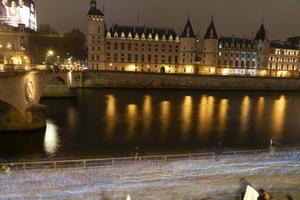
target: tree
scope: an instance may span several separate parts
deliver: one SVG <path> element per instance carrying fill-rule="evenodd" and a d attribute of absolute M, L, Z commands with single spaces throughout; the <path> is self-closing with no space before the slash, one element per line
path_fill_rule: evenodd
<path fill-rule="evenodd" d="M 74 28 L 69 32 L 65 33 L 63 37 L 64 45 L 63 45 L 65 53 L 66 56 L 67 54 L 71 56 L 76 60 L 86 60 L 87 56 L 86 38 L 83 32 L 76 28 Z"/>
<path fill-rule="evenodd" d="M 39 25 L 37 32 L 40 34 L 44 34 L 55 35 L 59 35 L 59 33 L 52 27 L 50 26 L 52 25 L 46 24 L 43 24 Z"/>

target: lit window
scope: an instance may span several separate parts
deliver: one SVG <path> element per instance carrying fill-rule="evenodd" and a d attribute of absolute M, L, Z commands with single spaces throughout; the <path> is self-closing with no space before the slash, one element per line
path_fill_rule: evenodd
<path fill-rule="evenodd" d="M 11 43 L 7 43 L 7 48 L 10 49 L 12 48 L 12 44 Z"/>

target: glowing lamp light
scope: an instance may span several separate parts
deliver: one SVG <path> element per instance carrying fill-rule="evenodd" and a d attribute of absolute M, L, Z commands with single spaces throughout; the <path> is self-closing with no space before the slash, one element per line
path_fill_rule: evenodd
<path fill-rule="evenodd" d="M 54 51 L 52 50 L 48 50 L 47 54 L 49 55 L 47 56 L 53 56 L 54 55 Z"/>
<path fill-rule="evenodd" d="M 189 74 L 193 73 L 193 67 L 191 66 L 186 66 L 186 73 L 190 73 Z"/>

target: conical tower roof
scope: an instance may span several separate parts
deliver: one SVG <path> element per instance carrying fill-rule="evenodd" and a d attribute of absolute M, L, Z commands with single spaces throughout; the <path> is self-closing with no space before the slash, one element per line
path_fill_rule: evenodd
<path fill-rule="evenodd" d="M 97 8 L 97 4 L 96 0 L 91 0 L 90 3 L 90 9 L 88 13 L 88 15 L 92 15 L 103 16 L 105 15 Z"/>
<path fill-rule="evenodd" d="M 183 31 L 181 35 L 182 38 L 191 37 L 195 37 L 195 36 L 192 25 L 189 17 L 187 21 L 187 22 Z"/>
<path fill-rule="evenodd" d="M 212 19 L 210 24 L 209 25 L 205 34 L 204 39 L 218 39 L 218 35 L 214 24 L 213 19 Z"/>
<path fill-rule="evenodd" d="M 262 23 L 255 37 L 255 40 L 258 41 L 260 40 L 263 41 L 266 39 L 266 31 L 263 23 Z"/>

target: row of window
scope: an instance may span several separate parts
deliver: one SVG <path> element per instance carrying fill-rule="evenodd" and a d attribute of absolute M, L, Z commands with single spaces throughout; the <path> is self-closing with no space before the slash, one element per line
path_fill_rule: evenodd
<path fill-rule="evenodd" d="M 140 40 L 138 39 L 144 40 L 148 39 L 150 41 L 154 40 L 156 41 L 160 41 L 159 35 L 158 34 L 152 35 L 151 33 L 146 37 L 145 33 L 142 33 L 141 37 L 137 32 L 134 36 L 135 41 L 136 40 Z M 175 38 L 171 35 L 170 34 L 168 38 L 167 39 L 166 35 L 163 35 L 161 39 L 163 41 L 169 41 L 171 42 L 175 40 L 177 42 L 181 41 L 177 35 Z M 121 39 L 125 39 L 129 39 L 129 40 L 133 39 L 133 36 L 130 32 L 127 37 L 127 38 L 126 37 L 124 33 L 122 32 L 120 36 Z M 119 37 L 119 35 L 116 31 L 113 35 L 113 38 L 118 39 Z M 107 39 L 111 39 L 112 37 L 112 35 L 109 31 L 107 34 Z"/>
<path fill-rule="evenodd" d="M 235 60 L 237 61 L 229 60 L 218 60 L 218 65 L 224 65 L 235 66 L 246 67 L 250 68 L 250 67 L 254 68 L 256 67 L 256 63 L 255 61 L 249 62 L 251 61 L 239 61 Z"/>
<path fill-rule="evenodd" d="M 270 61 L 287 62 L 296 62 L 299 61 L 295 58 L 289 58 L 275 57 L 270 57 L 269 60 Z"/>
<path fill-rule="evenodd" d="M 288 50 L 284 50 L 276 49 L 275 52 L 276 55 L 281 55 L 281 54 L 285 55 L 289 55 L 296 56 L 298 55 L 298 51 L 294 50 L 296 51 Z"/>
<path fill-rule="evenodd" d="M 241 44 L 243 45 L 237 44 L 235 44 L 231 43 L 230 45 L 227 43 L 226 42 L 224 46 L 222 42 L 221 44 L 220 42 L 219 47 L 219 49 L 222 49 L 224 47 L 224 49 L 237 49 L 241 50 L 240 49 L 244 50 L 248 49 L 246 50 L 250 50 L 254 49 L 254 45 L 252 44 L 248 44 L 246 47 L 246 44 Z"/>
<path fill-rule="evenodd" d="M 269 63 L 268 69 L 279 70 L 297 70 L 297 65 L 291 64 L 285 64 L 281 63 L 283 64 L 273 63 Z"/>
<path fill-rule="evenodd" d="M 229 57 L 229 55 L 232 59 L 233 57 L 240 58 L 255 59 L 256 59 L 256 54 L 246 53 L 248 54 L 244 53 L 230 53 L 224 52 L 226 53 L 219 52 L 219 56 L 220 56 L 224 55 L 224 57 Z"/>
<path fill-rule="evenodd" d="M 170 45 L 160 44 L 162 45 L 156 44 L 147 44 L 147 45 L 143 43 L 120 43 L 116 42 L 112 43 L 111 42 L 107 42 L 107 48 L 108 50 L 112 49 L 112 45 L 114 50 L 126 50 L 130 51 L 133 49 L 138 50 L 140 47 L 142 51 L 143 50 L 146 48 L 150 51 L 155 48 L 155 52 L 156 50 L 157 52 L 159 47 L 163 52 L 167 49 L 171 52 L 174 48 L 176 52 L 178 52 L 179 46 L 177 45 Z"/>
<path fill-rule="evenodd" d="M 154 55 L 147 55 L 147 56 L 143 54 L 137 54 L 131 55 L 133 54 L 128 54 L 120 53 L 122 54 L 117 53 L 111 54 L 112 53 L 107 53 L 107 61 L 110 62 L 147 62 L 152 63 L 150 62 L 159 63 L 166 63 L 166 61 L 169 63 L 177 63 L 178 61 L 178 57 L 176 56 L 169 56 L 161 55 L 159 60 L 158 55 L 152 56 Z"/>

